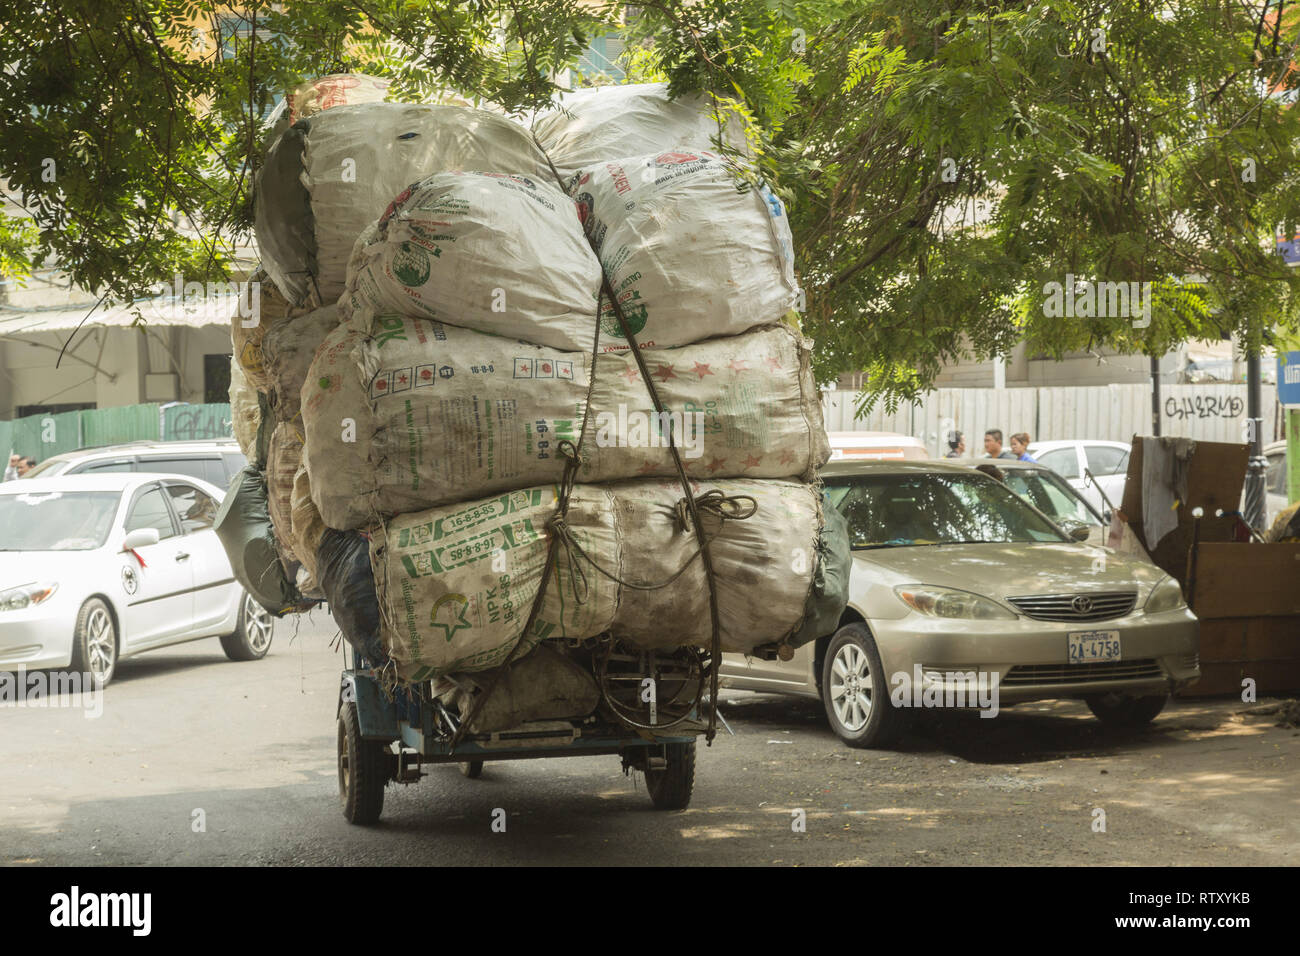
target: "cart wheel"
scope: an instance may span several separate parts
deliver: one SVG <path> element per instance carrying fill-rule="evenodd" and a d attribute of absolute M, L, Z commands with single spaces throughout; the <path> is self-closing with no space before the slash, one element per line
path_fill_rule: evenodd
<path fill-rule="evenodd" d="M 659 810 L 681 810 L 688 806 L 692 795 L 696 752 L 696 742 L 692 740 L 688 743 L 672 743 L 664 745 L 667 767 L 660 770 L 646 770 L 645 775 L 647 788 L 655 808 Z"/>
<path fill-rule="evenodd" d="M 461 774 L 469 779 L 476 779 L 481 776 L 484 764 L 482 760 L 463 761 L 459 765 Z"/>
<path fill-rule="evenodd" d="M 341 709 L 337 735 L 339 794 L 345 818 L 352 824 L 369 825 L 377 822 L 382 812 L 385 788 L 389 775 L 389 764 L 382 743 L 361 738 L 356 703 L 344 703 Z"/>

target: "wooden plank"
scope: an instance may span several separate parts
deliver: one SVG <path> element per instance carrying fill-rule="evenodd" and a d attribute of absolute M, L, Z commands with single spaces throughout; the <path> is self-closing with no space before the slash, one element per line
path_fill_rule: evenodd
<path fill-rule="evenodd" d="M 1300 616 L 1300 544 L 1252 544 L 1201 540 L 1196 557 L 1196 578 L 1191 605 L 1198 618 L 1205 620 L 1236 617 Z"/>

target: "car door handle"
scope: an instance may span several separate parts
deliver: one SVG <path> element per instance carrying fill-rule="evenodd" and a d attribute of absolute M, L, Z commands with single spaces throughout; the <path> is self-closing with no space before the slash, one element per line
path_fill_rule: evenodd
<path fill-rule="evenodd" d="M 190 556 L 188 553 L 180 552 L 175 555 L 175 560 L 179 562 L 182 561 L 188 560 Z"/>

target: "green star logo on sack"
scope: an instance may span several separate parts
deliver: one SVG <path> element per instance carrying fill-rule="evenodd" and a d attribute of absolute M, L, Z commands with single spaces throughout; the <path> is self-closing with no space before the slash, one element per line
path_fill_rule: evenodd
<path fill-rule="evenodd" d="M 439 598 L 433 606 L 430 617 L 431 627 L 444 629 L 446 641 L 450 643 L 457 630 L 468 629 L 472 626 L 465 616 L 468 606 L 468 600 L 464 595 L 453 593 L 448 593 Z M 439 620 L 440 613 L 446 607 L 447 613 L 442 615 L 443 620 Z"/>
<path fill-rule="evenodd" d="M 428 279 L 432 270 L 427 252 L 409 241 L 401 243 L 394 255 L 392 266 L 394 276 L 404 285 L 408 287 L 422 286 Z"/>

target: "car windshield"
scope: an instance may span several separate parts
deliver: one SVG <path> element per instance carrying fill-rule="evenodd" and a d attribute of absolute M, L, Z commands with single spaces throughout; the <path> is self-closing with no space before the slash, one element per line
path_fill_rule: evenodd
<path fill-rule="evenodd" d="M 1076 524 L 1102 525 L 1102 520 L 1091 509 L 1084 500 L 1073 494 L 1067 483 L 1052 472 L 1045 470 L 1034 470 L 1006 469 L 1003 474 L 1006 486 L 1056 522 L 1065 525 Z"/>
<path fill-rule="evenodd" d="M 911 473 L 866 476 L 828 483 L 827 494 L 847 520 L 853 549 L 977 543 L 1059 542 L 1068 540 L 1060 531 L 999 482 L 980 474 Z"/>
<path fill-rule="evenodd" d="M 71 551 L 92 550 L 105 544 L 110 531 L 119 500 L 119 493 L 111 491 L 52 491 L 32 493 L 0 495 L 0 551 Z"/>

